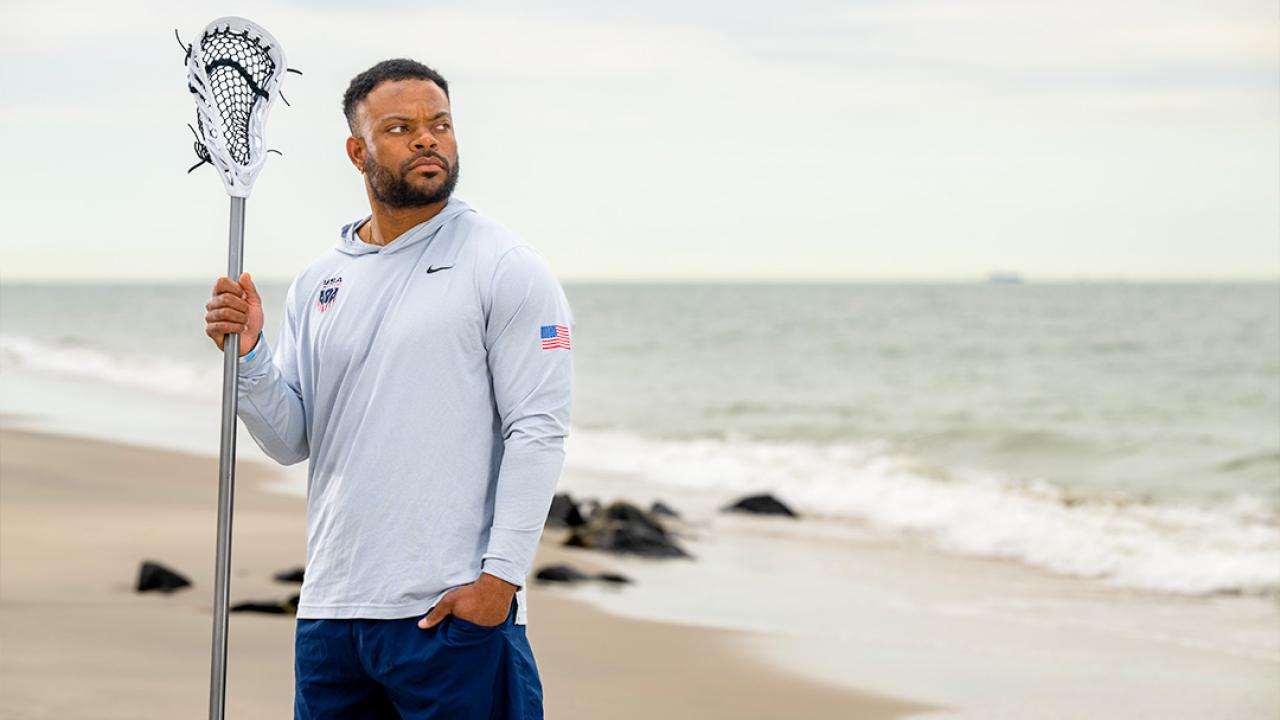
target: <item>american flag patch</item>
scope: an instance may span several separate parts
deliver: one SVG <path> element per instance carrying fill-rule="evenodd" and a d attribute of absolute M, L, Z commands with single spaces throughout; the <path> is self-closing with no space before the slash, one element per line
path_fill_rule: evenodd
<path fill-rule="evenodd" d="M 540 327 L 541 347 L 544 350 L 561 348 L 566 350 L 570 349 L 570 342 L 569 327 L 562 325 L 545 325 Z"/>

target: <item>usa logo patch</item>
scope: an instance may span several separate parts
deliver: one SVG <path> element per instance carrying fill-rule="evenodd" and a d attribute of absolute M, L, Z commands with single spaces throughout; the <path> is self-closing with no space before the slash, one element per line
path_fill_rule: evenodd
<path fill-rule="evenodd" d="M 570 349 L 570 338 L 569 329 L 567 326 L 555 324 L 557 325 L 545 325 L 540 328 L 541 347 L 543 350 L 556 349 Z"/>
<path fill-rule="evenodd" d="M 323 281 L 317 299 L 317 307 L 320 312 L 324 312 L 331 307 L 336 300 L 342 281 L 342 277 L 338 276 Z"/>

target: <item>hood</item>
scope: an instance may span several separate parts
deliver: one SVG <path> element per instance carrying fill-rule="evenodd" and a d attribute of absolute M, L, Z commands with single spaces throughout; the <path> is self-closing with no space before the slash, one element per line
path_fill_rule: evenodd
<path fill-rule="evenodd" d="M 463 201 L 455 197 L 451 197 L 444 208 L 430 219 L 410 228 L 394 240 L 384 246 L 366 243 L 357 236 L 356 230 L 369 220 L 371 216 L 367 215 L 363 218 L 347 224 L 341 228 L 341 238 L 336 250 L 352 256 L 367 254 L 380 253 L 386 254 L 396 252 L 430 239 L 438 230 L 457 216 L 474 210 Z"/>

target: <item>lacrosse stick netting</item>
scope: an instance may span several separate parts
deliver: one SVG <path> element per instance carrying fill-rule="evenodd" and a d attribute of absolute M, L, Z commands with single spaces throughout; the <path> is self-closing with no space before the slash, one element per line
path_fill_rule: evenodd
<path fill-rule="evenodd" d="M 216 168 L 229 195 L 233 197 L 247 197 L 267 155 L 263 134 L 266 121 L 287 67 L 283 48 L 266 30 L 244 18 L 226 17 L 211 22 L 189 48 L 187 56 L 188 86 L 197 106 L 196 152 L 203 163 L 208 162 Z"/>

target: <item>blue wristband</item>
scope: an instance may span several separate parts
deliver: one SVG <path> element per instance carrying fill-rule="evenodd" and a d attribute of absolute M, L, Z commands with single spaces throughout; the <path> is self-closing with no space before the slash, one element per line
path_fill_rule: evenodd
<path fill-rule="evenodd" d="M 258 335 L 258 339 L 253 348 L 250 352 L 240 358 L 240 362 L 247 362 L 251 360 L 261 346 L 264 337 L 261 330 Z"/>

